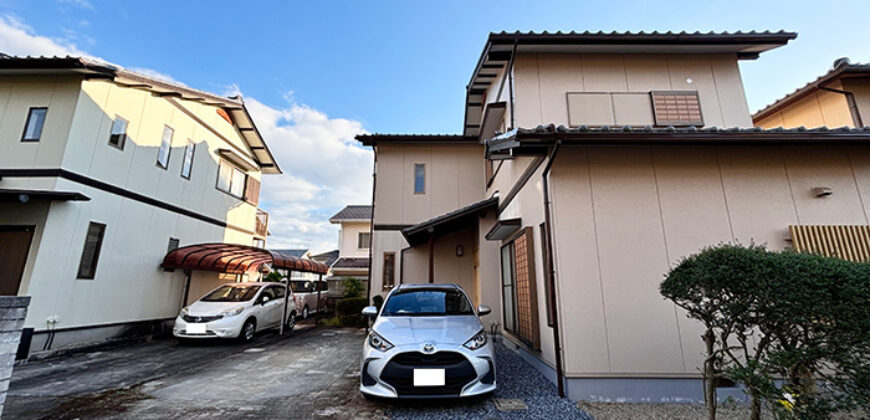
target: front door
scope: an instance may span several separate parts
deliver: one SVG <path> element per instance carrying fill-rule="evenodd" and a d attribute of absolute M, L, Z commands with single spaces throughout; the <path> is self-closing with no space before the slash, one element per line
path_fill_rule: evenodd
<path fill-rule="evenodd" d="M 0 226 L 0 263 L 0 295 L 7 296 L 14 296 L 18 294 L 19 289 L 33 234 L 34 226 Z"/>

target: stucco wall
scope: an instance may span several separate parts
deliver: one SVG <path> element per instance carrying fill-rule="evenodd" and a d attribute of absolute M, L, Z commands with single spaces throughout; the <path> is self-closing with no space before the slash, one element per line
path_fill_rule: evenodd
<path fill-rule="evenodd" d="M 765 148 L 727 148 L 652 147 L 648 148 L 567 148 L 561 151 L 552 171 L 557 275 L 565 351 L 565 372 L 570 377 L 601 376 L 695 376 L 701 360 L 700 326 L 659 295 L 658 286 L 669 267 L 703 247 L 722 242 L 763 243 L 776 250 L 789 246 L 788 224 L 868 224 L 866 199 L 870 182 L 870 148 L 815 147 Z M 835 193 L 827 198 L 816 198 L 810 193 L 814 186 L 829 186 Z"/>
<path fill-rule="evenodd" d="M 515 100 L 516 126 L 528 128 L 543 124 L 569 125 L 566 92 L 648 92 L 652 90 L 683 90 L 698 91 L 705 126 L 730 127 L 751 127 L 752 124 L 735 55 L 696 55 L 588 54 L 518 54 L 515 59 Z"/>
<path fill-rule="evenodd" d="M 358 248 L 359 243 L 358 240 L 359 233 L 368 233 L 370 230 L 370 223 L 366 222 L 342 222 L 339 234 L 339 253 L 340 257 L 363 257 L 367 258 L 369 255 L 369 248 Z"/>

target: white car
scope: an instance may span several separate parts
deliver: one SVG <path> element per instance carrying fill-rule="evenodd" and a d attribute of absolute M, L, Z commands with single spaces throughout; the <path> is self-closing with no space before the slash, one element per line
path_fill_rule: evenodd
<path fill-rule="evenodd" d="M 479 318 L 491 312 L 490 308 L 482 305 L 475 311 L 463 289 L 456 284 L 404 284 L 393 289 L 386 299 L 379 314 L 375 307 L 364 308 L 363 315 L 376 318 L 364 345 L 361 366 L 360 391 L 367 397 L 396 398 L 429 398 L 466 397 L 490 394 L 496 390 L 496 378 L 494 349 Z"/>
<path fill-rule="evenodd" d="M 217 288 L 183 309 L 175 321 L 173 336 L 183 339 L 204 338 L 237 338 L 244 341 L 250 341 L 256 332 L 280 326 L 284 307 L 285 286 L 279 283 L 246 282 L 248 283 L 227 283 Z M 291 331 L 295 325 L 297 311 L 291 291 L 288 301 L 286 328 Z"/>

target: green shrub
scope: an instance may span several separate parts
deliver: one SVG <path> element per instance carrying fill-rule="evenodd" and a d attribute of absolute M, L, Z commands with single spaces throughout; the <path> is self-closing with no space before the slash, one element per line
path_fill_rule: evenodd
<path fill-rule="evenodd" d="M 345 298 L 338 301 L 336 305 L 336 313 L 342 325 L 347 326 L 352 326 L 357 327 L 366 325 L 366 320 L 362 315 L 362 310 L 367 304 L 367 299 L 363 297 L 355 297 L 351 298 Z"/>
<path fill-rule="evenodd" d="M 359 297 L 364 289 L 364 285 L 360 279 L 354 277 L 350 277 L 343 280 L 342 284 L 343 288 L 343 294 L 345 298 L 352 298 Z"/>
<path fill-rule="evenodd" d="M 372 297 L 372 305 L 375 306 L 379 312 L 384 302 L 384 297 L 380 295 L 376 295 Z"/>

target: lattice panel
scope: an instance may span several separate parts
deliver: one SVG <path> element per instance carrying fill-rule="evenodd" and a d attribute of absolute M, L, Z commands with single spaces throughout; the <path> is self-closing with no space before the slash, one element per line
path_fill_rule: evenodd
<path fill-rule="evenodd" d="M 689 125 L 699 126 L 703 125 L 703 120 L 699 100 L 698 92 L 678 92 L 652 91 L 652 96 L 654 113 L 656 125 L 661 126 L 691 126 Z"/>
<path fill-rule="evenodd" d="M 795 225 L 789 227 L 793 242 L 793 246 L 796 251 L 812 253 L 830 257 L 837 257 L 848 261 L 859 262 L 870 261 L 870 226 L 866 225 Z"/>
<path fill-rule="evenodd" d="M 515 258 L 516 280 L 516 288 L 518 323 L 518 334 L 521 338 L 531 342 L 535 341 L 534 333 L 531 294 L 531 282 L 530 269 L 528 257 L 528 235 L 524 234 L 515 240 Z"/>

